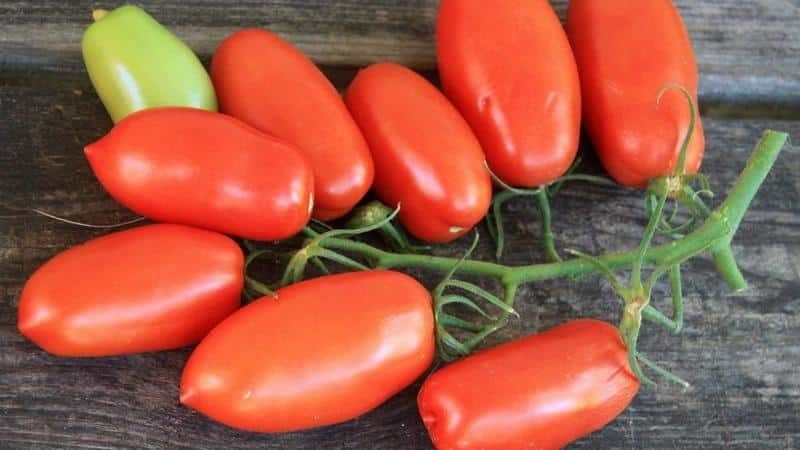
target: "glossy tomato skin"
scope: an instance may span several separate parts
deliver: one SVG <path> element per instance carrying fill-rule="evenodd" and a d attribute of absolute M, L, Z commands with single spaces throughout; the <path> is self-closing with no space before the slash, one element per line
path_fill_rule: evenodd
<path fill-rule="evenodd" d="M 629 0 L 572 0 L 569 6 L 567 28 L 581 75 L 582 89 L 585 102 L 584 121 L 598 154 L 606 169 L 619 183 L 632 187 L 644 187 L 650 179 L 670 174 L 675 170 L 682 143 L 689 129 L 690 111 L 685 99 L 677 89 L 666 92 L 660 103 L 656 101 L 660 91 L 669 84 L 677 84 L 686 88 L 697 102 L 698 71 L 689 36 L 677 10 L 670 0 L 633 1 Z M 693 173 L 700 169 L 705 143 L 702 125 L 698 117 L 686 162 L 687 173 Z"/>
<path fill-rule="evenodd" d="M 592 320 L 577 320 L 543 332 L 476 354 L 437 371 L 426 380 L 419 394 L 418 403 L 421 416 L 438 450 L 466 450 L 557 449 L 608 424 L 627 407 L 639 389 L 639 380 L 631 373 L 627 360 L 627 351 L 616 328 L 606 323 Z"/>
<path fill-rule="evenodd" d="M 199 59 L 189 47 L 142 9 L 132 5 L 124 5 L 106 13 L 95 11 L 96 21 L 86 29 L 82 41 L 82 53 L 87 72 L 97 93 L 115 123 L 132 113 L 147 108 L 162 106 L 187 106 L 216 111 L 217 105 L 214 89 L 208 74 Z"/>
<path fill-rule="evenodd" d="M 580 84 L 576 65 L 561 23 L 547 0 L 442 0 L 436 26 L 438 65 L 441 81 L 447 95 L 460 110 L 475 132 L 482 145 L 492 171 L 508 184 L 524 187 L 537 187 L 554 181 L 566 172 L 575 158 L 579 141 L 581 114 Z"/>
<path fill-rule="evenodd" d="M 197 343 L 217 324 L 238 308 L 243 284 L 243 253 L 235 242 L 222 234 L 178 225 L 159 224 L 140 227 L 103 236 L 60 253 L 37 270 L 24 286 L 19 303 L 18 326 L 20 332 L 43 349 L 55 355 L 77 357 L 106 356 L 173 349 Z"/>
<path fill-rule="evenodd" d="M 376 169 L 375 192 L 382 201 L 391 207 L 401 204 L 400 219 L 409 232 L 418 238 L 431 242 L 449 242 L 465 234 L 486 215 L 491 201 L 491 179 L 484 165 L 484 156 L 478 141 L 455 107 L 429 82 L 411 70 L 396 64 L 379 63 L 360 71 L 346 92 L 345 101 L 363 132 L 371 149 Z"/>
<path fill-rule="evenodd" d="M 189 108 L 157 108 L 137 112 L 119 123 L 103 138 L 85 148 L 85 153 L 99 181 L 116 200 L 136 212 L 156 221 L 191 225 L 254 240 L 279 240 L 296 234 L 309 220 L 313 203 L 313 177 L 310 166 L 295 147 L 266 135 L 236 119 L 222 114 Z"/>
<path fill-rule="evenodd" d="M 219 97 L 221 111 L 231 115 L 273 136 L 291 143 L 301 149 L 312 165 L 315 179 L 315 217 L 321 220 L 335 219 L 349 212 L 371 187 L 374 174 L 373 164 L 366 142 L 335 88 L 309 58 L 289 43 L 273 33 L 256 29 L 238 31 L 226 39 L 214 53 L 211 68 L 212 79 Z"/>
<path fill-rule="evenodd" d="M 434 329 L 430 294 L 416 280 L 397 272 L 375 271 L 327 276 L 289 286 L 278 291 L 278 298 L 265 297 L 243 308 L 216 327 L 201 343 L 191 356 L 184 370 L 181 383 L 181 402 L 230 427 L 257 432 L 284 432 L 328 425 L 352 419 L 373 409 L 411 383 L 429 367 L 434 356 Z"/>

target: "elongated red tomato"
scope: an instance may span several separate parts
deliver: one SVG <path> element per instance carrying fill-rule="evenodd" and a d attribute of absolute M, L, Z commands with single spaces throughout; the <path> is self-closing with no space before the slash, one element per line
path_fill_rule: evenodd
<path fill-rule="evenodd" d="M 23 288 L 18 311 L 18 327 L 20 332 L 46 351 L 60 356 L 104 356 L 173 349 L 196 343 L 216 325 L 238 308 L 243 284 L 243 254 L 237 244 L 226 236 L 209 231 L 178 225 L 159 224 L 141 227 L 104 236 L 60 253 L 37 270 Z"/>
<path fill-rule="evenodd" d="M 608 424 L 628 406 L 638 390 L 639 382 L 627 363 L 627 351 L 616 328 L 606 323 L 592 320 L 579 320 L 471 356 L 436 372 L 426 380 L 419 394 L 418 403 L 421 416 L 438 450 L 468 450 L 557 449 Z"/>
<path fill-rule="evenodd" d="M 453 106 L 432 84 L 416 73 L 397 64 L 381 63 L 360 71 L 346 92 L 345 100 L 368 141 L 376 169 L 375 191 L 381 200 L 392 207 L 401 204 L 400 219 L 411 234 L 423 240 L 434 242 L 448 242 L 465 234 L 486 215 L 491 201 L 491 179 L 484 165 L 484 157 L 479 143 L 467 124 Z"/>
<path fill-rule="evenodd" d="M 269 134 L 296 145 L 308 157 L 314 172 L 316 198 L 314 216 L 321 220 L 333 219 L 344 215 L 361 199 L 371 186 L 373 179 L 373 165 L 366 142 L 334 87 L 307 56 L 275 34 L 264 30 L 251 29 L 237 32 L 226 39 L 215 52 L 211 67 L 211 74 L 222 112 L 232 115 Z"/>
<path fill-rule="evenodd" d="M 279 240 L 296 234 L 309 220 L 313 203 L 313 176 L 309 165 L 295 147 L 273 138 L 229 116 L 197 109 L 169 107 L 144 110 L 129 116 L 120 122 L 104 138 L 84 148 L 86 155 L 98 179 L 115 199 L 135 212 L 157 221 L 192 225 L 241 237 L 260 240 Z"/>
<path fill-rule="evenodd" d="M 226 425 L 240 429 L 263 432 L 283 432 L 333 424 L 352 419 L 376 407 L 419 377 L 431 363 L 434 355 L 434 330 L 430 294 L 414 279 L 396 272 L 374 271 L 327 276 L 289 286 L 277 292 L 278 298 L 265 297 L 243 308 L 216 327 L 196 349 L 185 367 L 181 383 L 181 402 Z"/>
<path fill-rule="evenodd" d="M 481 143 L 491 169 L 508 184 L 526 187 L 537 187 L 554 181 L 566 172 L 575 158 L 578 147 L 581 115 L 580 85 L 576 65 L 561 23 L 547 0 L 443 0 L 440 6 L 436 28 L 438 67 L 444 90 L 468 121 Z"/>
<path fill-rule="evenodd" d="M 689 36 L 677 10 L 670 0 L 571 0 L 569 6 L 567 28 L 581 74 L 582 90 L 585 101 L 584 120 L 598 154 L 606 169 L 619 183 L 633 187 L 644 187 L 650 179 L 670 174 L 676 167 L 682 142 L 689 129 L 690 111 L 684 97 L 676 90 L 667 91 L 659 104 L 656 97 L 669 84 L 683 85 L 697 99 L 698 71 Z M 688 173 L 695 173 L 701 165 L 705 144 L 702 125 L 698 119 L 687 155 L 686 168 Z"/>

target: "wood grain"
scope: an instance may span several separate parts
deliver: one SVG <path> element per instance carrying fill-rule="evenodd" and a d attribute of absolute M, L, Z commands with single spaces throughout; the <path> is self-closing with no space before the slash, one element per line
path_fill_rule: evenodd
<path fill-rule="evenodd" d="M 134 216 L 110 199 L 93 177 L 81 149 L 112 126 L 83 71 L 79 43 L 92 9 L 117 5 L 98 1 L 13 0 L 0 3 L 0 449 L 392 449 L 432 449 L 414 405 L 418 383 L 373 412 L 346 424 L 301 433 L 262 435 L 232 431 L 178 405 L 179 374 L 190 350 L 112 358 L 70 359 L 50 357 L 16 332 L 16 303 L 24 282 L 36 268 L 59 251 L 104 233 L 61 224 L 31 213 L 32 207 L 91 223 L 119 223 Z M 670 336 L 651 326 L 644 333 L 642 348 L 652 357 L 694 382 L 689 392 L 666 383 L 641 392 L 630 408 L 610 426 L 576 443 L 572 448 L 679 449 L 800 449 L 800 227 L 800 147 L 794 145 L 785 150 L 740 229 L 734 248 L 752 287 L 743 293 L 728 293 L 708 259 L 698 259 L 685 269 L 687 328 L 681 336 Z M 695 44 L 701 71 L 701 100 L 705 111 L 708 146 L 705 170 L 720 195 L 732 184 L 762 130 L 769 127 L 800 134 L 800 122 L 773 120 L 800 116 L 800 0 L 677 0 Z M 433 26 L 437 0 L 247 0 L 231 3 L 207 0 L 172 2 L 145 0 L 137 2 L 189 43 L 206 62 L 221 39 L 239 27 L 268 27 L 288 38 L 313 57 L 340 88 L 346 86 L 358 66 L 387 59 L 411 65 L 434 77 Z M 634 247 L 643 226 L 640 194 L 629 190 L 576 184 L 567 186 L 554 204 L 558 245 L 595 253 Z M 522 318 L 494 337 L 492 344 L 583 316 L 615 321 L 620 308 L 609 287 L 596 276 L 575 280 L 552 281 L 522 288 L 517 307 Z M 542 260 L 536 214 L 530 202 L 519 201 L 507 206 L 509 243 L 505 264 L 521 264 Z M 465 242 L 435 250 L 439 254 L 460 255 L 466 248 Z M 492 259 L 488 242 L 484 241 L 474 257 Z M 429 284 L 436 281 L 435 275 L 413 272 Z M 552 2 L 563 18 L 566 0 Z M 762 117 L 758 119 L 723 120 L 712 117 Z M 587 170 L 598 170 L 590 155 Z"/>
<path fill-rule="evenodd" d="M 233 3 L 204 0 L 169 2 L 158 0 L 135 1 L 180 36 L 206 60 L 225 36 L 244 27 L 270 28 L 287 38 L 323 65 L 357 67 L 381 60 L 392 60 L 420 69 L 435 68 L 433 34 L 438 0 L 246 0 Z M 744 2 L 737 0 L 676 0 L 693 39 L 701 71 L 701 97 L 707 109 L 721 115 L 765 115 L 798 118 L 800 114 L 800 0 L 756 0 Z M 112 8 L 118 3 L 89 0 L 56 0 L 18 1 L 0 2 L 0 67 L 34 67 L 55 71 L 81 71 L 80 42 L 83 30 L 90 22 L 90 12 L 98 7 Z M 563 19 L 567 0 L 553 0 L 553 5 Z"/>
<path fill-rule="evenodd" d="M 432 449 L 414 405 L 418 384 L 406 390 L 375 411 L 349 423 L 305 432 L 275 435 L 234 432 L 178 405 L 178 380 L 189 350 L 111 358 L 67 359 L 48 356 L 18 334 L 15 327 L 17 302 L 23 282 L 39 265 L 61 250 L 103 233 L 49 221 L 28 211 L 32 207 L 92 223 L 115 223 L 133 216 L 112 201 L 96 182 L 81 152 L 82 146 L 104 134 L 111 124 L 83 73 L 54 73 L 36 68 L 1 79 L 0 108 L 2 115 L 0 158 L 0 449 L 315 449 Z M 689 392 L 663 382 L 657 389 L 643 389 L 630 408 L 608 427 L 576 443 L 572 448 L 678 449 L 788 449 L 800 447 L 800 376 L 800 219 L 800 146 L 790 146 L 784 152 L 742 225 L 734 247 L 752 287 L 743 293 L 729 294 L 708 259 L 699 259 L 686 268 L 687 330 L 676 338 L 649 326 L 641 347 L 652 357 L 694 382 Z M 560 247 L 596 253 L 634 247 L 643 226 L 640 194 L 623 189 L 572 184 L 555 200 L 556 236 Z M 517 306 L 522 318 L 496 337 L 493 343 L 540 330 L 573 318 L 591 317 L 615 321 L 620 307 L 609 287 L 595 276 L 581 279 L 546 282 L 522 289 Z M 707 120 L 708 155 L 705 170 L 720 195 L 732 184 L 763 129 L 769 127 L 800 135 L 800 123 L 770 120 Z M 507 264 L 520 264 L 541 260 L 536 214 L 531 203 L 522 201 L 509 205 Z M 435 250 L 440 254 L 458 255 L 466 249 L 464 243 Z M 475 257 L 491 259 L 488 241 L 482 243 Z M 429 274 L 421 278 L 432 284 L 437 279 Z M 588 170 L 597 169 L 589 157 Z M 340 74 L 339 84 L 349 81 Z"/>

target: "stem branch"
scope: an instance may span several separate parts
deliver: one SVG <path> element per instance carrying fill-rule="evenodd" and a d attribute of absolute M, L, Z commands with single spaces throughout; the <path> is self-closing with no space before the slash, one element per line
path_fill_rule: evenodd
<path fill-rule="evenodd" d="M 644 253 L 644 262 L 655 263 L 670 261 L 684 254 L 703 250 L 709 242 L 720 241 L 712 247 L 716 254 L 728 244 L 759 188 L 765 179 L 787 139 L 787 134 L 768 130 L 757 146 L 747 165 L 728 197 L 719 208 L 709 214 L 703 225 L 681 239 L 651 248 Z M 484 276 L 494 278 L 508 285 L 516 285 L 549 279 L 581 276 L 597 271 L 592 264 L 579 258 L 574 258 L 561 262 L 512 267 L 490 262 L 465 260 L 458 267 L 458 274 Z M 415 267 L 445 273 L 452 269 L 459 259 L 438 256 L 391 253 L 361 242 L 332 237 L 320 242 L 324 247 L 352 252 L 377 261 L 379 267 L 386 269 Z M 632 266 L 639 255 L 639 250 L 600 255 L 597 259 L 612 269 Z M 734 278 L 734 273 L 721 267 L 720 271 L 729 284 Z"/>
<path fill-rule="evenodd" d="M 549 261 L 554 262 L 562 261 L 555 247 L 554 236 L 552 230 L 552 219 L 548 192 L 544 189 L 540 189 L 536 196 L 540 213 L 542 239 L 546 255 Z"/>

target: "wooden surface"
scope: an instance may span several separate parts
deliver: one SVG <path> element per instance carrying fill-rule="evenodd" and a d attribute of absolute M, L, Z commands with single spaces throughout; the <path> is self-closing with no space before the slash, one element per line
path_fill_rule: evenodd
<path fill-rule="evenodd" d="M 174 2 L 159 0 L 135 1 L 182 38 L 206 60 L 222 39 L 235 30 L 246 27 L 267 27 L 289 39 L 322 65 L 356 67 L 382 60 L 391 60 L 421 69 L 435 68 L 435 51 L 432 42 L 438 0 L 248 0 L 232 2 L 197 0 Z M 717 114 L 800 116 L 800 30 L 800 0 L 676 0 L 693 39 L 701 70 L 701 92 L 704 108 L 715 110 Z M 91 0 L 63 0 L 9 1 L 0 2 L 0 66 L 27 67 L 60 72 L 83 70 L 79 43 L 84 29 L 91 22 L 90 13 L 94 8 L 113 8 L 117 3 Z M 567 0 L 553 0 L 553 4 L 561 17 L 565 17 Z M 748 106 L 734 110 L 724 107 L 732 102 Z"/>
<path fill-rule="evenodd" d="M 82 70 L 78 43 L 91 8 L 109 4 L 48 0 L 0 2 L 0 449 L 113 448 L 196 449 L 432 449 L 415 409 L 416 384 L 370 414 L 342 425 L 299 433 L 266 435 L 235 432 L 178 405 L 178 379 L 189 350 L 111 358 L 68 359 L 49 357 L 16 332 L 16 307 L 22 284 L 39 265 L 61 250 L 103 233 L 54 222 L 28 212 L 33 207 L 92 223 L 115 223 L 133 216 L 111 200 L 95 180 L 82 154 L 81 147 L 104 134 L 112 126 Z M 699 259 L 686 268 L 687 330 L 678 338 L 650 326 L 644 333 L 643 350 L 694 383 L 688 392 L 664 382 L 657 389 L 643 389 L 630 408 L 610 426 L 575 444 L 572 448 L 679 449 L 800 449 L 800 180 L 800 146 L 787 147 L 742 225 L 734 246 L 752 288 L 737 294 L 729 293 L 707 259 Z M 717 0 L 701 2 L 678 1 L 693 35 L 703 73 L 702 93 L 708 144 L 705 170 L 720 196 L 733 182 L 762 130 L 770 127 L 800 136 L 800 122 L 776 120 L 800 115 L 800 3 L 796 0 Z M 378 59 L 395 59 L 425 69 L 434 65 L 430 39 L 436 2 L 281 0 L 236 2 L 238 6 L 195 0 L 188 2 L 141 2 L 158 18 L 174 28 L 207 58 L 221 37 L 239 26 L 269 26 L 289 36 L 321 63 L 340 87 L 347 84 L 355 66 Z M 596 253 L 634 247 L 643 225 L 640 194 L 622 189 L 575 184 L 568 186 L 553 204 L 558 245 Z M 615 321 L 620 309 L 609 287 L 595 276 L 578 280 L 546 282 L 521 290 L 517 306 L 522 318 L 496 337 L 497 342 L 583 316 Z M 510 205 L 508 265 L 541 260 L 534 205 L 523 201 Z M 464 242 L 436 250 L 453 256 L 464 250 Z M 475 257 L 490 259 L 489 242 L 484 242 Z M 759 117 L 731 120 L 730 115 Z M 555 2 L 563 12 L 564 0 Z"/>

